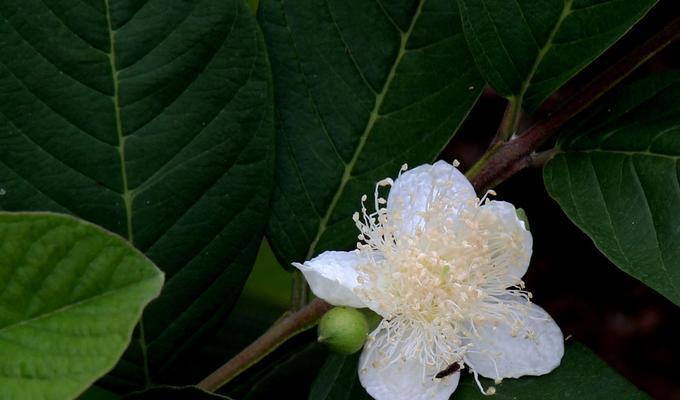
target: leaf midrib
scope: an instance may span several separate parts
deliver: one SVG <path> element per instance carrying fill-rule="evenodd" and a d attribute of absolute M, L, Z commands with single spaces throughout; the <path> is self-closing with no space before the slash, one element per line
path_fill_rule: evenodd
<path fill-rule="evenodd" d="M 153 277 L 148 277 L 141 280 L 102 292 L 90 297 L 70 303 L 56 309 L 35 316 L 30 318 L 21 320 L 2 327 L 0 327 L 0 333 L 24 325 L 30 324 L 63 313 L 72 309 L 109 296 L 117 294 L 122 291 L 138 286 L 143 285 L 157 278 Z"/>
<path fill-rule="evenodd" d="M 674 277 L 671 273 L 667 265 L 664 251 L 662 250 L 661 241 L 659 237 L 659 230 L 656 228 L 657 222 L 652 209 L 647 191 L 643 185 L 640 178 L 640 174 L 635 163 L 631 157 L 630 164 L 632 174 L 645 202 L 645 209 L 648 213 L 648 217 L 654 227 L 654 238 L 656 242 L 656 247 L 658 250 L 660 264 L 659 265 L 663 271 L 670 285 L 676 293 L 680 293 L 676 284 Z"/>
<path fill-rule="evenodd" d="M 107 28 L 109 35 L 109 51 L 108 56 L 111 70 L 113 89 L 113 95 L 112 99 L 114 108 L 117 138 L 118 142 L 117 149 L 120 162 L 122 185 L 122 196 L 125 208 L 127 229 L 127 239 L 134 247 L 133 221 L 132 208 L 133 195 L 129 188 L 126 165 L 125 150 L 126 137 L 124 136 L 123 129 L 120 103 L 119 90 L 120 85 L 118 76 L 119 72 L 116 67 L 115 32 L 113 28 L 110 4 L 110 0 L 104 0 L 107 24 Z M 143 362 L 143 368 L 146 386 L 150 386 L 151 382 L 148 357 L 148 352 L 143 321 L 140 315 L 139 324 L 139 335 L 138 340 Z"/>
<path fill-rule="evenodd" d="M 346 164 L 338 187 L 328 207 L 326 212 L 320 219 L 316 235 L 310 245 L 306 257 L 307 261 L 315 254 L 316 246 L 323 235 L 329 220 L 333 213 L 342 195 L 346 186 L 351 178 L 353 169 L 359 158 L 370 134 L 377 120 L 381 118 L 379 112 L 381 108 L 387 92 L 396 75 L 396 71 L 404 55 L 407 53 L 406 46 L 413 31 L 424 6 L 427 0 L 420 0 L 414 14 L 408 29 L 405 33 L 398 29 L 400 36 L 400 43 L 398 52 L 394 62 L 391 67 L 381 91 L 376 96 L 373 109 L 372 109 L 366 126 L 360 137 L 354 153 L 350 161 Z"/>
<path fill-rule="evenodd" d="M 627 156 L 630 157 L 634 156 L 645 157 L 656 157 L 668 159 L 676 161 L 680 159 L 680 155 L 675 156 L 668 154 L 655 153 L 648 151 L 629 151 L 621 150 L 599 149 L 589 149 L 585 150 L 565 150 L 565 153 L 571 154 L 578 153 L 607 153 Z"/>
<path fill-rule="evenodd" d="M 132 194 L 128 186 L 128 182 L 125 158 L 125 143 L 126 139 L 123 132 L 119 92 L 119 86 L 118 72 L 116 68 L 115 33 L 112 23 L 112 19 L 110 5 L 110 0 L 104 0 L 107 24 L 107 28 L 109 36 L 109 50 L 108 55 L 111 71 L 113 87 L 113 94 L 112 99 L 114 108 L 117 138 L 118 142 L 117 148 L 121 167 L 122 187 L 122 196 L 125 206 L 127 230 L 127 238 L 130 243 L 133 243 L 134 239 L 132 224 Z"/>
<path fill-rule="evenodd" d="M 521 107 L 523 102 L 524 97 L 532 82 L 533 78 L 537 71 L 545 56 L 553 45 L 553 41 L 563 22 L 572 12 L 572 8 L 573 0 L 565 0 L 562 11 L 549 35 L 544 45 L 540 47 L 536 58 L 530 70 L 522 84 L 518 95 L 514 97 Z M 527 26 L 532 33 L 531 28 L 527 23 Z"/>

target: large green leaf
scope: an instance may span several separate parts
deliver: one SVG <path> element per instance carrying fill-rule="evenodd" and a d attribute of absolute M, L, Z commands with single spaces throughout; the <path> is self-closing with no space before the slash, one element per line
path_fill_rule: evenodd
<path fill-rule="evenodd" d="M 560 367 L 548 375 L 539 377 L 522 377 L 518 379 L 507 379 L 496 385 L 492 380 L 480 379 L 483 387 L 495 386 L 496 394 L 491 398 L 501 400 L 579 400 L 583 399 L 594 400 L 607 400 L 612 398 L 632 400 L 647 399 L 647 396 L 611 369 L 587 348 L 578 343 L 572 343 L 566 347 L 566 352 Z M 348 357 L 344 356 L 330 356 L 321 370 L 313 386 L 309 400 L 348 400 L 371 399 L 361 386 L 357 375 L 358 355 Z M 452 397 L 453 400 L 463 400 L 488 399 L 489 397 L 481 393 L 471 374 L 463 371 L 459 385 Z"/>
<path fill-rule="evenodd" d="M 347 248 L 355 242 L 357 235 L 350 215 L 359 208 L 361 194 L 373 191 L 375 182 L 387 176 L 395 176 L 402 163 L 418 164 L 431 161 L 449 140 L 478 97 L 482 84 L 464 40 L 455 4 L 449 0 L 405 0 L 394 2 L 355 0 L 317 0 L 309 2 L 261 0 L 259 15 L 269 50 L 274 74 L 278 121 L 276 183 L 268 236 L 273 249 L 284 265 L 311 257 L 322 250 Z"/>
<path fill-rule="evenodd" d="M 242 296 L 221 326 L 211 335 L 205 338 L 202 346 L 183 358 L 184 368 L 176 370 L 168 375 L 168 382 L 189 382 L 195 384 L 213 372 L 219 366 L 236 355 L 260 336 L 285 312 L 279 308 L 274 308 L 268 303 Z M 242 396 L 234 395 L 233 397 L 242 399 Z M 257 368 L 262 364 L 256 363 Z"/>
<path fill-rule="evenodd" d="M 238 301 L 222 324 L 210 335 L 205 337 L 201 347 L 182 359 L 183 368 L 176 371 L 176 375 L 168 373 L 167 382 L 187 382 L 194 384 L 200 381 L 215 370 L 216 366 L 221 364 L 235 356 L 260 336 L 289 309 L 291 274 L 281 268 L 265 240 L 263 240 L 251 273 Z M 268 358 L 258 362 L 244 374 L 239 375 L 238 384 L 245 375 L 250 376 L 253 371 L 262 368 L 271 369 L 276 362 L 268 363 Z M 223 392 L 240 400 L 244 400 L 242 393 Z M 261 380 L 254 379 L 246 384 L 249 388 Z"/>
<path fill-rule="evenodd" d="M 546 165 L 544 176 L 546 187 L 572 221 L 591 237 L 599 249 L 620 268 L 680 305 L 680 132 L 680 71 L 649 78 L 625 88 L 602 102 L 598 109 L 586 116 L 564 134 L 559 145 L 561 152 Z"/>
<path fill-rule="evenodd" d="M 128 238 L 166 273 L 168 280 L 162 296 L 145 311 L 139 339 L 116 371 L 119 382 L 134 387 L 144 379 L 147 364 L 153 381 L 163 381 L 164 372 L 183 368 L 180 356 L 191 351 L 211 327 L 222 320 L 238 296 L 250 270 L 267 219 L 267 206 L 273 174 L 273 103 L 271 79 L 263 41 L 252 13 L 242 0 L 192 0 L 172 2 L 171 7 L 165 0 L 4 0 L 0 2 L 0 188 L 0 210 L 51 210 L 75 214 Z"/>
<path fill-rule="evenodd" d="M 492 87 L 503 96 L 514 97 L 531 110 L 538 106 L 543 100 L 593 60 L 612 44 L 649 10 L 656 0 L 458 0 L 466 38 L 472 50 L 479 69 Z"/>
<path fill-rule="evenodd" d="M 129 343 L 135 325 L 141 315 L 143 307 L 159 294 L 164 276 L 146 257 L 121 238 L 89 223 L 67 216 L 48 213 L 0 213 L 0 399 L 22 400 L 45 399 L 63 400 L 75 397 L 114 366 Z"/>

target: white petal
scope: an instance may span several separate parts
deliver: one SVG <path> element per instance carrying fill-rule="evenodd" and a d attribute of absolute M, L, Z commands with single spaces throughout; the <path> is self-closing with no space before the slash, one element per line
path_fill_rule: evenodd
<path fill-rule="evenodd" d="M 481 375 L 491 379 L 514 378 L 526 375 L 542 375 L 550 372 L 558 366 L 564 353 L 564 340 L 561 330 L 547 312 L 535 304 L 532 304 L 525 322 L 525 326 L 513 337 L 510 325 L 503 323 L 494 324 L 490 323 L 476 327 L 480 337 L 472 341 L 473 347 L 466 353 L 465 362 Z"/>
<path fill-rule="evenodd" d="M 329 303 L 338 306 L 346 306 L 358 308 L 367 307 L 352 290 L 357 287 L 357 267 L 366 262 L 366 258 L 357 251 L 344 252 L 334 251 L 327 251 L 308 261 L 303 264 L 293 263 L 304 275 L 313 293 L 318 297 L 323 299 Z"/>
<path fill-rule="evenodd" d="M 473 187 L 464 175 L 452 165 L 444 161 L 438 161 L 432 165 L 424 164 L 403 173 L 400 177 L 396 179 L 389 193 L 387 203 L 388 212 L 392 221 L 398 225 L 398 229 L 404 234 L 410 235 L 414 234 L 418 226 L 424 228 L 421 214 L 426 211 L 433 196 L 441 196 L 450 206 L 452 217 L 456 214 L 461 205 L 477 198 Z"/>
<path fill-rule="evenodd" d="M 512 204 L 502 201 L 491 201 L 481 206 L 481 212 L 492 212 L 496 218 L 491 226 L 485 226 L 484 228 L 496 234 L 497 239 L 496 246 L 501 246 L 504 250 L 501 255 L 504 261 L 495 265 L 504 265 L 508 268 L 507 273 L 511 277 L 510 281 L 521 279 L 527 271 L 532 252 L 533 241 L 531 233 L 527 230 L 523 221 L 518 218 L 516 210 Z"/>
<path fill-rule="evenodd" d="M 433 377 L 440 370 L 428 369 L 416 359 L 401 359 L 385 366 L 379 351 L 371 346 L 372 341 L 368 341 L 361 355 L 359 365 L 359 376 L 361 384 L 372 397 L 377 400 L 447 400 L 455 390 L 458 384 L 460 373 L 456 372 L 439 380 Z M 395 346 L 402 346 L 404 343 L 396 343 Z"/>

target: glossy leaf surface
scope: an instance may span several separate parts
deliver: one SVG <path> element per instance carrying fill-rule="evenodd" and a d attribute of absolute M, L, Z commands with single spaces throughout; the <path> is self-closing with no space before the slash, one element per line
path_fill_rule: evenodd
<path fill-rule="evenodd" d="M 618 267 L 664 295 L 676 304 L 680 303 L 680 162 L 680 74 L 676 72 L 653 77 L 635 83 L 619 91 L 600 103 L 599 107 L 565 132 L 559 145 L 561 152 L 546 165 L 544 175 L 546 187 L 572 221 L 591 237 L 598 248 Z"/>
<path fill-rule="evenodd" d="M 590 63 L 629 29 L 655 4 L 654 0 L 458 0 L 465 34 L 478 66 L 487 81 L 502 96 L 519 98 L 528 110 L 532 110 L 569 79 Z"/>
<path fill-rule="evenodd" d="M 107 0 L 101 1 L 61 0 L 9 0 L 0 2 L 0 189 L 0 210 L 50 210 L 77 215 L 125 237 L 157 264 L 166 274 L 167 284 L 161 297 L 145 311 L 141 341 L 136 341 L 116 372 L 117 382 L 134 390 L 146 379 L 161 381 L 166 373 L 182 367 L 181 356 L 201 344 L 201 338 L 224 317 L 237 298 L 251 268 L 266 221 L 273 168 L 273 112 L 271 79 L 262 38 L 250 9 L 240 0 L 179 1 L 169 8 L 166 1 Z"/>
<path fill-rule="evenodd" d="M 403 163 L 416 165 L 433 160 L 452 136 L 478 97 L 483 84 L 464 40 L 455 3 L 448 0 L 409 0 L 393 2 L 354 0 L 337 0 L 305 2 L 286 2 L 279 0 L 262 0 L 259 16 L 270 54 L 274 77 L 278 123 L 276 183 L 268 235 L 270 243 L 282 264 L 287 267 L 291 261 L 302 261 L 326 249 L 345 249 L 353 246 L 358 235 L 350 216 L 359 209 L 361 194 L 372 193 L 376 182 L 388 176 L 395 177 Z"/>

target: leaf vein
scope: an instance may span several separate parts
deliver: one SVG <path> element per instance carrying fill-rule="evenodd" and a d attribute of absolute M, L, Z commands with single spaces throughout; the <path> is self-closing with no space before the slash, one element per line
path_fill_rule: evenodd
<path fill-rule="evenodd" d="M 20 86 L 24 88 L 28 94 L 29 94 L 34 98 L 41 104 L 48 108 L 54 115 L 65 122 L 74 127 L 79 131 L 91 139 L 110 147 L 115 147 L 115 146 L 101 139 L 90 133 L 80 126 L 72 121 L 63 114 L 56 110 L 52 105 L 48 103 L 30 89 L 23 80 L 18 77 L 1 59 L 0 62 Z M 5 115 L 6 119 L 8 117 Z"/>
<path fill-rule="evenodd" d="M 325 3 L 330 16 L 333 27 L 342 43 L 345 48 L 354 68 L 357 72 L 366 86 L 368 88 L 377 96 L 377 90 L 373 86 L 367 79 L 363 71 L 360 67 L 356 59 L 353 54 L 349 45 L 346 41 L 340 28 L 336 20 L 328 0 L 325 0 Z"/>
<path fill-rule="evenodd" d="M 606 216 L 609 222 L 609 226 L 611 230 L 613 238 L 617 245 L 619 252 L 625 261 L 629 269 L 633 265 L 624 251 L 615 228 L 613 222 L 609 208 L 609 205 L 605 198 L 604 193 L 602 189 L 602 183 L 595 169 L 592 157 L 588 154 L 589 161 L 587 164 L 590 168 L 595 178 L 597 183 L 596 187 Z M 622 166 L 623 169 L 623 163 Z"/>
<path fill-rule="evenodd" d="M 168 227 L 161 232 L 146 248 L 145 253 L 149 251 L 172 230 L 183 217 L 193 210 L 193 209 L 220 181 L 224 176 L 228 174 L 231 169 L 237 162 L 239 157 L 248 147 L 248 146 L 257 135 L 251 135 L 248 140 L 243 146 L 232 162 L 229 166 L 225 166 L 223 174 L 218 175 L 216 179 L 203 191 L 203 193 L 196 197 L 193 202 L 183 209 L 183 210 Z"/>
<path fill-rule="evenodd" d="M 30 135 L 23 130 L 17 127 L 7 116 L 4 112 L 0 111 L 3 116 L 15 129 L 19 134 L 31 143 L 40 151 L 44 153 L 59 164 L 63 165 L 71 171 L 85 178 L 94 184 L 94 183 L 99 182 L 94 178 L 77 169 L 58 157 L 32 138 Z M 102 184 L 101 184 L 101 188 L 102 187 L 111 192 L 119 194 L 121 193 Z M 20 175 L 15 169 L 11 169 L 18 175 Z M 26 180 L 23 176 L 21 177 Z M 34 186 L 36 189 L 38 188 Z"/>
<path fill-rule="evenodd" d="M 174 98 L 173 100 L 164 105 L 162 109 L 157 112 L 152 118 L 128 134 L 129 137 L 137 133 L 144 128 L 152 123 L 158 118 L 170 107 L 177 103 L 205 71 L 210 63 L 213 61 L 219 52 L 217 49 L 206 62 L 202 64 L 202 68 L 193 75 L 191 79 Z M 233 32 L 238 17 L 235 17 L 229 30 L 222 41 L 223 45 Z M 151 93 L 124 105 L 128 107 L 153 95 L 155 93 Z M 253 63 L 250 68 L 249 77 L 244 84 L 247 83 L 254 68 L 256 57 L 253 57 Z M 168 63 L 171 64 L 179 59 L 182 56 L 180 55 Z M 146 73 L 153 73 L 153 71 L 149 71 Z"/>
<path fill-rule="evenodd" d="M 664 253 L 661 248 L 661 243 L 659 237 L 659 233 L 655 225 L 654 213 L 651 207 L 647 193 L 642 184 L 637 167 L 632 157 L 628 159 L 628 160 L 633 173 L 631 174 L 635 177 L 635 181 L 642 194 L 646 206 L 645 211 L 647 211 L 651 222 L 653 226 L 654 236 L 659 254 L 660 268 L 662 269 L 667 280 L 673 288 L 676 293 L 680 293 L 666 263 L 664 256 Z"/>
<path fill-rule="evenodd" d="M 339 151 L 335 142 L 327 129 L 326 124 L 321 115 L 316 100 L 312 94 L 310 89 L 310 85 L 307 79 L 307 76 L 302 67 L 300 54 L 295 40 L 291 31 L 287 16 L 284 11 L 283 15 L 286 29 L 293 49 L 295 54 L 295 58 L 298 69 L 302 77 L 307 96 L 311 104 L 310 104 L 321 126 L 322 130 L 326 135 L 335 154 L 344 165 L 346 163 Z M 332 71 L 337 75 L 337 72 L 329 65 Z M 321 57 L 326 64 L 328 64 L 325 58 Z M 284 4 L 282 0 L 280 4 Z M 347 83 L 343 79 L 343 83 Z"/>
<path fill-rule="evenodd" d="M 94 92 L 108 96 L 108 94 L 83 82 L 59 67 L 43 53 L 36 48 L 31 41 L 28 40 L 14 25 L 8 18 L 4 18 L 8 25 L 19 37 L 26 44 L 41 58 L 60 72 L 73 80 L 73 81 Z M 21 82 L 22 86 L 28 90 L 32 94 L 34 93 L 26 87 L 23 80 L 19 79 L 3 61 L 3 64 L 7 70 L 11 73 L 14 78 Z M 100 52 L 102 51 L 88 44 L 93 49 Z M 38 98 L 42 103 L 47 105 L 48 104 L 38 97 Z M 50 105 L 48 107 L 54 111 Z"/>
<path fill-rule="evenodd" d="M 306 259 L 310 259 L 315 254 L 315 250 L 318 243 L 326 229 L 326 225 L 335 210 L 335 208 L 347 184 L 351 177 L 352 171 L 361 153 L 378 117 L 381 108 L 387 91 L 396 75 L 396 71 L 405 53 L 406 45 L 413 31 L 417 21 L 427 0 L 419 0 L 418 6 L 413 16 L 408 31 L 401 36 L 399 51 L 391 67 L 382 89 L 375 99 L 374 105 L 365 128 L 359 139 L 357 146 L 350 162 L 346 165 L 338 187 L 326 212 L 319 222 L 316 236 L 308 248 Z"/>
<path fill-rule="evenodd" d="M 168 40 L 184 22 L 188 19 L 191 14 L 191 11 L 186 13 L 180 21 L 173 28 L 169 30 L 167 34 L 142 55 L 138 58 L 118 71 L 121 72 L 131 68 L 136 65 L 151 54 L 155 50 Z M 176 57 L 175 60 L 187 52 L 191 50 L 191 47 L 187 47 L 185 51 Z M 130 20 L 126 21 L 126 25 L 132 19 L 133 19 L 137 12 L 143 8 L 148 2 L 138 9 Z M 152 74 L 153 70 L 147 72 Z M 196 5 L 197 4 L 193 4 L 195 10 Z M 116 29 L 117 31 L 120 27 Z M 172 61 L 168 63 L 169 65 Z"/>

